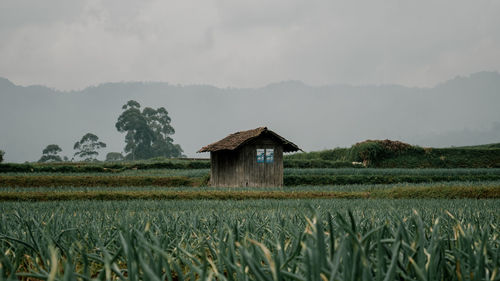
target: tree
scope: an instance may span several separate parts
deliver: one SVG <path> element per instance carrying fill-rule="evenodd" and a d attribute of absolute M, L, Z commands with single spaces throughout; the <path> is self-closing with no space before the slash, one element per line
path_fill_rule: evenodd
<path fill-rule="evenodd" d="M 3 158 L 5 154 L 5 152 L 3 150 L 0 150 L 0 163 L 3 162 Z"/>
<path fill-rule="evenodd" d="M 114 162 L 117 161 L 123 161 L 124 159 L 123 155 L 121 153 L 117 152 L 108 152 L 106 156 L 106 161 Z"/>
<path fill-rule="evenodd" d="M 160 157 L 159 156 L 168 158 L 177 157 L 182 157 L 182 150 L 179 144 L 173 144 L 173 139 L 169 136 L 174 134 L 175 132 L 174 128 L 170 124 L 171 120 L 165 108 L 161 107 L 156 110 L 149 107 L 143 109 L 143 114 L 145 117 L 149 126 L 155 134 L 155 138 L 152 144 L 152 148 L 156 157 Z"/>
<path fill-rule="evenodd" d="M 56 144 L 49 144 L 42 152 L 42 156 L 39 160 L 38 162 L 61 162 L 62 160 L 58 153 L 62 152 L 62 149 Z"/>
<path fill-rule="evenodd" d="M 104 142 L 100 142 L 98 137 L 92 133 L 88 133 L 83 136 L 81 140 L 75 143 L 73 149 L 78 151 L 74 153 L 74 156 L 80 157 L 86 161 L 93 161 L 98 155 L 97 149 L 101 149 L 106 147 L 106 144 Z"/>
<path fill-rule="evenodd" d="M 131 99 L 122 107 L 123 111 L 115 125 L 119 132 L 126 133 L 125 138 L 126 145 L 124 150 L 127 154 L 126 157 L 131 160 L 142 159 L 147 159 L 160 156 L 167 157 L 181 157 L 183 151 L 179 145 L 173 144 L 173 140 L 170 136 L 176 132 L 170 124 L 171 120 L 166 109 L 162 107 L 155 109 L 147 107 L 141 112 L 139 103 Z"/>

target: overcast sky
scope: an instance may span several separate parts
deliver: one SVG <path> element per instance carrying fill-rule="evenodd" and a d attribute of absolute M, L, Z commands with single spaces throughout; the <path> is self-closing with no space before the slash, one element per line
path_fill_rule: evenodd
<path fill-rule="evenodd" d="M 247 1 L 225 0 L 174 1 L 154 0 L 31 0 L 0 0 L 0 75 L 22 85 L 41 84 L 60 89 L 76 89 L 111 81 L 161 81 L 177 84 L 209 84 L 221 87 L 259 87 L 272 82 L 287 80 L 300 80 L 312 85 L 347 83 L 356 85 L 393 83 L 409 86 L 431 86 L 456 76 L 485 70 L 500 71 L 500 0 L 389 0 L 385 1 L 333 0 L 257 0 Z"/>

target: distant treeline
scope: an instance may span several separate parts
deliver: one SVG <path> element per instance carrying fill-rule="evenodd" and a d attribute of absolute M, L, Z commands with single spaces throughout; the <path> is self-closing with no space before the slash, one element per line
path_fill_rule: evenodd
<path fill-rule="evenodd" d="M 329 150 L 293 154 L 284 156 L 284 168 L 361 168 L 365 167 L 384 168 L 500 168 L 500 143 L 477 146 L 442 148 L 426 148 L 410 145 L 399 141 L 381 140 L 369 140 L 355 144 L 349 148 L 337 148 Z M 126 170 L 171 169 L 205 169 L 210 168 L 210 161 L 206 159 L 179 159 L 157 158 L 153 160 L 109 162 L 61 162 L 16 164 L 10 163 L 0 164 L 0 173 L 29 173 L 36 172 L 73 173 L 84 173 L 89 172 L 118 173 Z"/>
<path fill-rule="evenodd" d="M 292 161 L 329 161 L 348 164 L 354 162 L 362 163 L 365 167 L 390 168 L 496 168 L 500 167 L 500 143 L 476 146 L 441 148 L 425 148 L 417 146 L 413 146 L 399 141 L 383 140 L 368 140 L 356 144 L 348 148 L 338 148 L 320 151 L 304 153 L 299 153 L 285 156 L 285 162 Z"/>

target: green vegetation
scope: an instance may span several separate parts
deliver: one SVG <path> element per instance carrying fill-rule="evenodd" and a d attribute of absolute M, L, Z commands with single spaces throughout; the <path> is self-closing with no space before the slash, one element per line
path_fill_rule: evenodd
<path fill-rule="evenodd" d="M 85 187 L 102 186 L 110 187 L 125 186 L 197 186 L 201 185 L 202 179 L 197 178 L 177 177 L 159 177 L 137 176 L 69 176 L 36 175 L 32 176 L 0 176 L 0 187 L 35 187 L 44 186 L 48 187 L 67 186 Z"/>
<path fill-rule="evenodd" d="M 3 150 L 0 150 L 0 163 L 3 162 L 3 158 L 5 154 L 5 152 Z"/>
<path fill-rule="evenodd" d="M 111 187 L 122 186 L 198 186 L 204 182 L 204 178 L 209 174 L 200 175 L 195 173 L 192 177 L 178 176 L 149 176 L 146 174 L 142 176 L 136 176 L 110 175 L 106 176 L 84 175 L 52 175 L 4 175 L 0 176 L 0 187 L 9 187 L 66 186 L 78 187 L 83 186 L 89 187 L 96 186 L 107 186 Z M 440 176 L 390 175 L 338 175 L 334 176 L 322 175 L 284 175 L 284 182 L 285 186 L 307 185 L 335 185 L 358 184 L 383 184 L 400 183 L 404 182 L 409 183 L 424 183 L 454 181 L 489 181 L 500 180 L 500 175 L 480 175 Z"/>
<path fill-rule="evenodd" d="M 477 146 L 442 148 L 424 148 L 407 144 L 398 141 L 382 140 L 368 140 L 356 144 L 349 148 L 338 148 L 316 152 L 300 153 L 285 156 L 285 161 L 295 160 L 296 161 L 331 161 L 341 163 L 361 162 L 365 165 L 370 167 L 389 168 L 489 168 L 500 167 L 500 144 L 492 144 Z"/>
<path fill-rule="evenodd" d="M 380 190 L 392 189 L 400 187 L 409 188 L 434 188 L 459 187 L 473 188 L 480 187 L 489 187 L 500 186 L 500 181 L 470 182 L 463 182 L 456 181 L 452 182 L 426 183 L 409 184 L 411 183 L 383 184 L 376 185 L 364 184 L 342 185 L 324 185 L 320 186 L 306 185 L 282 187 L 261 187 L 257 188 L 249 187 L 236 187 L 232 188 L 222 187 L 196 186 L 117 186 L 112 188 L 105 186 L 95 186 L 91 187 L 85 186 L 76 187 L 68 186 L 60 186 L 50 187 L 46 186 L 28 187 L 0 187 L 0 192 L 65 192 L 70 191 L 79 192 L 102 191 L 178 191 L 186 192 L 189 191 L 272 191 L 298 192 L 318 191 L 325 192 L 339 191 L 344 192 L 370 192 Z"/>
<path fill-rule="evenodd" d="M 0 205 L 0 280 L 32 279 L 53 280 L 328 280 L 499 280 L 499 237 L 500 205 L 497 200 L 337 200 L 331 200 L 189 201 L 94 201 L 29 203 L 23 202 L 7 202 Z"/>
<path fill-rule="evenodd" d="M 83 187 L 106 186 L 114 187 L 121 186 L 173 186 L 177 185 L 196 186 L 207 184 L 209 177 L 209 169 L 200 167 L 208 162 L 182 160 L 177 162 L 139 163 L 129 167 L 126 162 L 114 165 L 55 165 L 47 166 L 41 165 L 30 166 L 36 169 L 26 171 L 27 165 L 5 164 L 0 166 L 4 172 L 0 174 L 0 187 L 31 187 L 44 186 L 51 187 L 64 186 Z M 485 169 L 380 169 L 371 168 L 357 169 L 352 168 L 336 169 L 304 169 L 286 168 L 284 172 L 284 185 L 288 187 L 302 185 L 313 185 L 317 186 L 328 185 L 377 184 L 412 183 L 431 183 L 457 181 L 468 182 L 475 182 L 496 181 L 500 180 L 500 169 L 493 168 Z M 151 169 L 165 166 L 172 169 Z M 193 166 L 201 169 L 184 169 Z"/>
<path fill-rule="evenodd" d="M 106 147 L 106 143 L 99 141 L 99 137 L 91 133 L 88 133 L 83 136 L 81 140 L 76 142 L 73 148 L 76 152 L 74 154 L 75 157 L 79 157 L 85 161 L 95 161 L 97 156 L 99 154 L 97 150 L 101 149 Z"/>
<path fill-rule="evenodd" d="M 60 162 L 63 160 L 62 159 L 59 155 L 59 153 L 63 151 L 62 150 L 57 144 L 50 144 L 45 148 L 44 148 L 42 152 L 42 157 L 37 161 L 41 163 L 48 162 Z"/>
<path fill-rule="evenodd" d="M 365 174 L 353 175 L 311 175 L 288 175 L 284 176 L 284 186 L 305 185 L 333 185 L 356 184 L 383 184 L 400 183 L 404 182 L 409 183 L 428 183 L 435 182 L 458 181 L 487 181 L 500 180 L 500 174 L 479 174 L 447 175 L 392 175 L 388 174 L 374 175 Z"/>
<path fill-rule="evenodd" d="M 123 161 L 124 159 L 123 155 L 121 153 L 117 152 L 110 152 L 106 154 L 106 157 L 105 161 L 110 162 Z"/>
<path fill-rule="evenodd" d="M 330 198 L 357 199 L 379 198 L 380 199 L 406 199 L 419 198 L 434 199 L 438 198 L 447 199 L 471 198 L 478 199 L 500 199 L 500 184 L 489 186 L 438 186 L 416 187 L 407 186 L 401 187 L 397 186 L 389 189 L 375 189 L 368 191 L 322 191 L 318 190 L 300 191 L 274 190 L 270 191 L 257 189 L 251 190 L 240 190 L 236 189 L 226 190 L 215 190 L 211 189 L 199 190 L 123 190 L 118 191 L 112 190 L 90 190 L 78 191 L 74 190 L 66 191 L 62 190 L 56 191 L 30 191 L 26 192 L 18 191 L 0 191 L 0 201 L 43 201 L 66 200 L 128 200 L 135 199 L 192 200 L 196 199 L 225 200 L 270 199 L 326 199 Z"/>
<path fill-rule="evenodd" d="M 358 164 L 353 164 L 352 162 L 342 161 L 335 161 L 319 159 L 291 159 L 285 158 L 283 164 L 285 168 L 300 168 L 304 169 L 313 168 L 363 168 L 363 166 Z"/>
<path fill-rule="evenodd" d="M 207 160 L 185 160 L 181 159 L 173 160 L 165 160 L 163 159 L 159 161 L 154 160 L 148 161 L 116 162 L 72 162 L 50 163 L 40 163 L 18 164 L 8 163 L 0 164 L 0 173 L 37 173 L 41 172 L 60 173 L 118 173 L 129 170 L 169 169 L 210 169 L 210 162 Z"/>
<path fill-rule="evenodd" d="M 149 159 L 156 157 L 167 157 L 165 158 L 182 157 L 183 149 L 177 144 L 173 144 L 173 140 L 170 136 L 174 134 L 176 130 L 170 125 L 171 120 L 166 109 L 162 107 L 155 109 L 146 106 L 141 112 L 139 103 L 133 100 L 129 100 L 122 108 L 124 110 L 119 117 L 115 126 L 118 131 L 122 133 L 126 133 L 125 138 L 126 145 L 124 151 L 128 153 L 125 157 L 129 160 Z"/>

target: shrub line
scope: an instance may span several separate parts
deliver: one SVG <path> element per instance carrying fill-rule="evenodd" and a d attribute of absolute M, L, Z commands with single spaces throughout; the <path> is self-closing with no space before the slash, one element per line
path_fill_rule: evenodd
<path fill-rule="evenodd" d="M 372 198 L 381 199 L 412 199 L 410 198 L 429 199 L 445 198 L 452 199 L 465 198 L 488 199 L 496 199 L 500 198 L 500 186 L 474 187 L 448 186 L 441 187 L 397 187 L 385 190 L 379 190 L 367 192 L 315 191 L 301 191 L 297 192 L 293 191 L 289 192 L 285 191 L 235 191 L 231 190 L 225 191 L 75 191 L 53 192 L 0 192 L 0 201 L 44 201 L 67 200 L 119 200 L 148 199 L 153 200 L 157 199 L 168 200 L 193 200 L 197 199 L 218 200 L 272 199 L 330 199 L 334 198 L 339 199 L 368 199 Z"/>
<path fill-rule="evenodd" d="M 208 183 L 208 177 L 197 177 L 171 176 L 167 177 L 147 176 L 98 176 L 66 175 L 0 176 L 0 187 L 58 187 L 62 186 L 83 187 L 96 187 L 100 186 L 105 187 L 136 186 L 140 187 L 145 186 L 169 187 L 188 186 L 198 186 Z M 500 174 L 490 174 L 466 175 L 284 175 L 284 186 L 317 185 L 337 185 L 360 184 L 384 184 L 407 183 L 431 183 L 451 181 L 491 181 L 500 180 Z"/>

